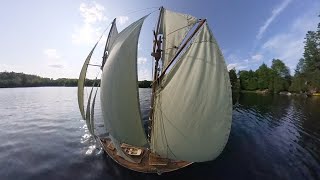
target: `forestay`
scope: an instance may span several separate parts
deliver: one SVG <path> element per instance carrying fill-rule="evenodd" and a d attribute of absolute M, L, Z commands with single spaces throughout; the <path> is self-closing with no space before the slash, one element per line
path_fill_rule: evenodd
<path fill-rule="evenodd" d="M 146 16 L 133 23 L 121 32 L 118 35 L 114 43 L 104 67 L 101 79 L 101 88 L 100 95 L 102 112 L 106 129 L 111 135 L 113 137 L 122 143 L 127 143 L 136 146 L 143 146 L 147 145 L 147 140 L 143 129 L 140 112 L 137 79 L 137 52 L 138 40 L 142 24 Z"/>
<path fill-rule="evenodd" d="M 153 124 L 151 140 L 151 150 L 163 157 L 167 157 L 172 159 L 189 161 L 190 162 L 201 162 L 215 159 L 222 151 L 227 141 L 231 126 L 232 104 L 230 83 L 227 68 L 223 57 L 215 40 L 206 22 L 199 30 L 194 39 L 191 45 L 171 70 L 166 76 L 156 93 L 155 102 L 155 108 L 153 118 Z"/>
<path fill-rule="evenodd" d="M 163 35 L 163 51 L 162 56 L 163 68 L 165 68 L 174 56 L 178 49 L 178 48 L 183 40 L 186 36 L 188 32 L 193 26 L 197 21 L 198 20 L 194 17 L 190 15 L 174 12 L 164 9 L 163 10 L 163 14 L 161 20 L 160 33 L 164 34 Z"/>

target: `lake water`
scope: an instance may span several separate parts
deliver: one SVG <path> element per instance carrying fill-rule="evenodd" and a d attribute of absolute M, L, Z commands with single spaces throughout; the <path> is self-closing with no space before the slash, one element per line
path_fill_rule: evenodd
<path fill-rule="evenodd" d="M 26 88 L 0 89 L 0 180 L 26 180 L 75 179 L 79 180 L 104 179 L 221 179 L 320 179 L 320 97 L 305 98 L 301 97 L 275 96 L 267 96 L 252 94 L 242 94 L 233 98 L 234 104 L 232 128 L 228 143 L 222 154 L 214 161 L 194 164 L 181 170 L 159 176 L 137 173 L 121 167 L 114 162 L 99 148 L 88 134 L 84 123 L 81 119 L 77 103 L 77 89 L 72 87 L 43 87 L 39 88 Z M 140 89 L 140 100 L 143 118 L 147 120 L 151 89 Z M 96 129 L 101 134 L 105 134 L 98 100 L 96 114 Z"/>

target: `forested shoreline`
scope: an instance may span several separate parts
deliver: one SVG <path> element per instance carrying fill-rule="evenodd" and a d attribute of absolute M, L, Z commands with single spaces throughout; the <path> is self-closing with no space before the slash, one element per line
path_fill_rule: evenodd
<path fill-rule="evenodd" d="M 75 79 L 61 78 L 55 80 L 51 78 L 45 78 L 35 75 L 31 75 L 22 73 L 10 72 L 0 72 L 0 88 L 4 88 L 25 87 L 34 87 L 55 86 L 76 87 L 79 79 Z M 95 80 L 91 79 L 86 79 L 85 84 L 85 86 L 90 86 L 100 84 L 100 79 Z M 151 86 L 151 81 L 147 81 L 145 80 L 143 81 L 139 81 L 138 86 L 139 84 L 139 88 L 150 88 Z"/>
<path fill-rule="evenodd" d="M 320 23 L 318 23 L 317 31 L 308 31 L 305 38 L 304 45 L 304 49 L 303 58 L 301 58 L 296 66 L 295 71 L 292 77 L 289 69 L 282 60 L 278 59 L 273 59 L 272 62 L 271 67 L 268 67 L 264 62 L 256 71 L 248 70 L 241 70 L 236 73 L 236 69 L 229 70 L 229 75 L 233 91 L 240 91 L 244 92 L 253 91 L 261 93 L 280 93 L 289 92 L 299 94 L 315 94 L 320 92 Z"/>

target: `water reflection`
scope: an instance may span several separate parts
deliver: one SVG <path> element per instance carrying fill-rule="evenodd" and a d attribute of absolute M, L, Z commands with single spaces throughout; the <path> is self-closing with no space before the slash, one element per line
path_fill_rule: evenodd
<path fill-rule="evenodd" d="M 229 140 L 222 154 L 214 161 L 198 163 L 178 171 L 160 176 L 133 172 L 117 164 L 104 153 L 89 134 L 77 108 L 76 88 L 60 88 L 28 88 L 0 89 L 0 153 L 0 179 L 84 179 L 213 179 L 320 179 L 320 97 L 314 97 L 306 98 L 290 96 L 247 94 L 238 94 L 233 96 L 233 121 Z M 142 119 L 146 122 L 149 114 L 151 89 L 139 89 Z M 101 115 L 100 98 L 97 97 L 95 119 L 96 132 L 102 136 L 106 134 Z"/>
<path fill-rule="evenodd" d="M 297 179 L 301 179 L 305 178 L 310 179 L 314 178 L 318 179 L 320 174 L 319 155 L 319 149 L 320 145 L 319 140 L 319 119 L 319 111 L 318 107 L 320 102 L 318 98 L 313 98 L 293 97 L 274 95 L 241 94 L 237 103 L 235 104 L 233 121 L 234 133 L 247 134 L 246 138 L 250 141 L 253 156 L 257 158 L 255 171 L 260 165 L 272 177 L 281 177 L 287 179 L 293 178 Z M 261 165 L 258 161 L 262 160 Z"/>

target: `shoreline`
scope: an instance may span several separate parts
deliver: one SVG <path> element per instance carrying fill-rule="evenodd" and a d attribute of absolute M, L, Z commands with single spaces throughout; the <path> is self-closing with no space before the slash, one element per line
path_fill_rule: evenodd
<path fill-rule="evenodd" d="M 280 95 L 295 96 L 320 96 L 320 93 L 299 93 L 284 91 L 277 93 L 271 93 L 267 90 L 251 90 L 253 91 L 247 90 L 241 90 L 239 91 L 232 91 L 234 92 L 243 93 L 247 93 L 262 94 L 276 94 Z"/>

